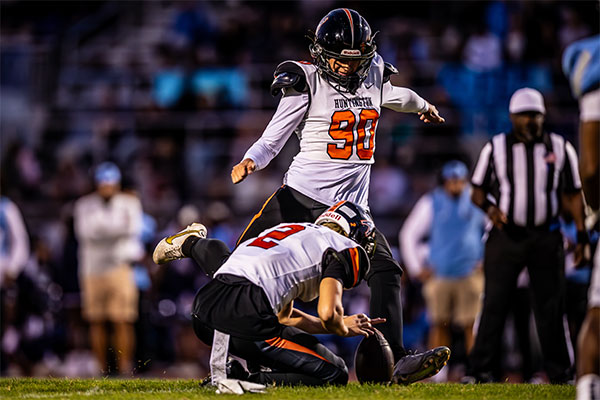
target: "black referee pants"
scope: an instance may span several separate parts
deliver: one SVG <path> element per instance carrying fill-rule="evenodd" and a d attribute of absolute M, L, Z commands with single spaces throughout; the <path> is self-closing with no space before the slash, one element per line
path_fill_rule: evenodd
<path fill-rule="evenodd" d="M 499 378 L 503 331 L 505 322 L 510 306 L 510 300 L 516 289 L 518 276 L 524 267 L 527 267 L 530 278 L 530 286 L 533 296 L 533 308 L 544 359 L 544 368 L 551 382 L 556 383 L 565 383 L 569 378 L 571 363 L 568 351 L 563 320 L 565 286 L 563 241 L 560 231 L 544 231 L 507 226 L 502 230 L 492 228 L 485 247 L 484 267 L 485 281 L 484 304 L 475 343 L 469 358 L 473 374 L 477 377 L 487 373 Z"/>
<path fill-rule="evenodd" d="M 380 231 L 376 229 L 376 239 L 377 243 L 374 256 L 371 261 L 371 269 L 366 279 L 371 291 L 369 313 L 371 318 L 386 318 L 386 322 L 377 326 L 389 343 L 397 362 L 405 353 L 402 332 L 403 327 L 401 295 L 401 280 L 402 270 L 399 264 L 394 260 L 388 242 Z M 256 214 L 238 240 L 238 245 L 246 240 L 257 236 L 264 230 L 285 222 L 314 222 L 318 216 L 331 206 L 323 204 L 312 199 L 287 186 L 283 185 L 267 199 L 261 210 Z"/>

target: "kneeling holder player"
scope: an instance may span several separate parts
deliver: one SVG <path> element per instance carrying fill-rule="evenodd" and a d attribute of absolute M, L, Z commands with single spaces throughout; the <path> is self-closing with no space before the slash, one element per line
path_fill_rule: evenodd
<path fill-rule="evenodd" d="M 375 227 L 369 215 L 351 202 L 341 201 L 318 217 L 315 223 L 284 223 L 264 231 L 256 238 L 246 240 L 231 253 L 223 242 L 206 238 L 206 228 L 200 224 L 192 224 L 182 231 L 159 242 L 152 258 L 159 264 L 185 257 L 192 257 L 205 273 L 214 279 L 197 292 L 192 311 L 195 334 L 205 343 L 212 346 L 211 365 L 214 379 L 216 365 L 215 354 L 232 354 L 247 361 L 251 373 L 237 365 L 230 365 L 226 372 L 223 364 L 221 378 L 233 378 L 258 383 L 321 385 L 347 383 L 348 371 L 344 361 L 321 344 L 312 334 L 333 333 L 344 337 L 374 334 L 373 324 L 385 322 L 382 318 L 371 319 L 364 314 L 345 316 L 342 304 L 342 291 L 357 286 L 368 272 L 375 247 Z M 414 360 L 411 366 L 407 357 L 396 367 L 394 381 L 401 383 L 408 367 L 423 371 L 421 356 Z M 318 318 L 293 308 L 293 300 L 311 301 L 318 297 Z M 433 361 L 430 369 L 437 371 L 442 366 Z"/>
<path fill-rule="evenodd" d="M 370 264 L 369 257 L 375 247 L 373 222 L 357 207 L 350 202 L 341 202 L 321 215 L 315 223 L 280 224 L 243 243 L 231 254 L 223 242 L 206 238 L 206 228 L 200 224 L 192 224 L 184 230 L 161 241 L 155 250 L 154 259 L 158 264 L 190 255 L 214 279 L 197 292 L 192 311 L 194 329 L 198 337 L 208 345 L 228 347 L 229 353 L 247 360 L 248 364 L 263 367 L 250 374 L 241 367 L 229 368 L 227 377 L 259 383 L 322 385 L 327 383 L 344 384 L 348 381 L 348 371 L 344 361 L 321 344 L 312 334 L 333 333 L 342 336 L 369 335 L 374 333 L 372 325 L 386 320 L 369 318 L 363 314 L 344 316 L 342 304 L 342 292 L 359 284 L 369 270 Z M 318 318 L 293 308 L 293 300 L 310 301 L 318 297 Z M 220 334 L 229 335 L 228 343 L 217 343 Z"/>

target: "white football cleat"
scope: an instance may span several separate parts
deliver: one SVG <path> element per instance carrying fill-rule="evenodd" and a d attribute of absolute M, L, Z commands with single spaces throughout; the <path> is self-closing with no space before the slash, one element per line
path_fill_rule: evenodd
<path fill-rule="evenodd" d="M 265 393 L 266 386 L 265 385 L 234 379 L 223 379 L 216 382 L 217 389 L 216 394 L 232 394 L 241 395 L 246 392 L 253 393 Z"/>
<path fill-rule="evenodd" d="M 161 264 L 186 257 L 182 254 L 182 246 L 186 239 L 191 236 L 196 236 L 200 238 L 206 238 L 207 234 L 207 230 L 205 226 L 199 223 L 192 223 L 180 232 L 162 239 L 155 248 L 153 254 L 153 261 L 157 264 Z"/>

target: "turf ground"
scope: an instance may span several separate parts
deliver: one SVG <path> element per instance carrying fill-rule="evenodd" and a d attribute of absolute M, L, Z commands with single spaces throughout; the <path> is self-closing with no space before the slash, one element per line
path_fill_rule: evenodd
<path fill-rule="evenodd" d="M 345 387 L 310 388 L 302 387 L 291 388 L 287 387 L 269 388 L 267 394 L 248 394 L 244 396 L 256 399 L 278 399 L 289 400 L 312 399 L 370 399 L 390 400 L 421 399 L 476 399 L 480 400 L 503 399 L 575 399 L 575 387 L 567 385 L 497 384 L 468 385 L 452 384 L 433 384 L 419 383 L 408 386 L 359 385 L 355 382 Z M 31 399 L 179 399 L 240 398 L 235 395 L 216 395 L 212 388 L 201 388 L 196 380 L 122 379 L 47 379 L 25 378 L 0 378 L 0 399 L 16 398 Z"/>

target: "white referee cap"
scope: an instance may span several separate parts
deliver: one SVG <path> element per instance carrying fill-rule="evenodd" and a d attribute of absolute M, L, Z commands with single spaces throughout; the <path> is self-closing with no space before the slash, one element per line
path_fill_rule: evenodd
<path fill-rule="evenodd" d="M 514 92 L 510 100 L 509 107 L 509 112 L 512 114 L 535 111 L 544 114 L 546 113 L 543 96 L 539 91 L 531 88 L 521 88 Z"/>

